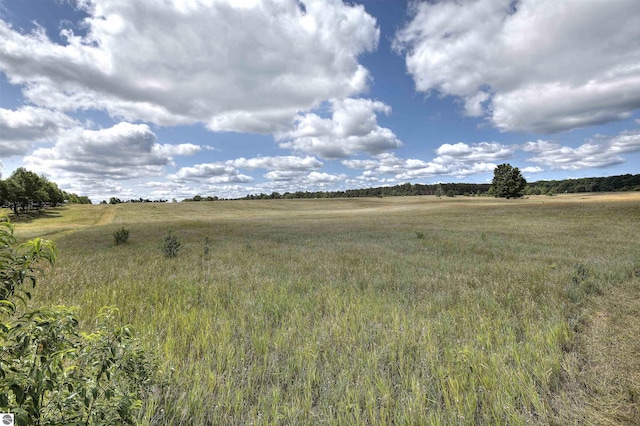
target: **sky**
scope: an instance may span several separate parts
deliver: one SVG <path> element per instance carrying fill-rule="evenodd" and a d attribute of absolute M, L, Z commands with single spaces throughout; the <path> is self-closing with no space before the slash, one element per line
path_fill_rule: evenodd
<path fill-rule="evenodd" d="M 0 0 L 0 171 L 4 179 L 20 166 L 45 176 L 66 190 L 99 202 L 113 197 L 179 200 L 197 195 L 232 198 L 261 193 L 307 191 L 331 191 L 411 183 L 490 182 L 497 164 L 507 163 L 519 168 L 528 181 L 640 173 L 640 0 L 459 0 L 423 1 L 375 0 Z"/>

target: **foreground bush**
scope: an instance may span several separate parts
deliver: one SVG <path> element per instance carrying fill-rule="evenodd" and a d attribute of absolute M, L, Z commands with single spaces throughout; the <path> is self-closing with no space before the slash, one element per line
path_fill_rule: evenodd
<path fill-rule="evenodd" d="M 0 412 L 13 412 L 18 425 L 134 424 L 143 401 L 154 383 L 154 361 L 141 350 L 129 327 L 118 322 L 117 309 L 111 307 L 103 308 L 95 321 L 94 329 L 89 333 L 80 332 L 74 309 L 61 306 L 22 312 L 17 304 L 32 298 L 28 288 L 36 286 L 36 265 L 43 261 L 54 265 L 57 250 L 51 241 L 36 239 L 16 247 L 12 224 L 0 222 L 0 344 L 3 349 L 0 355 Z"/>

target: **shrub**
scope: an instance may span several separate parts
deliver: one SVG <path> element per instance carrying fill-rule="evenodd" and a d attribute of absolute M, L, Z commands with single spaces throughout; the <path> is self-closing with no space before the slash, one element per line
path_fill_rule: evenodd
<path fill-rule="evenodd" d="M 21 312 L 15 302 L 32 298 L 28 288 L 36 286 L 36 265 L 43 260 L 53 265 L 58 254 L 52 242 L 38 238 L 16 247 L 12 224 L 0 223 L 0 359 L 0 412 L 14 412 L 17 425 L 135 424 L 140 410 L 155 381 L 157 367 L 152 359 L 140 349 L 130 327 L 119 323 L 116 309 L 111 307 L 103 308 L 97 318 L 94 330 L 89 333 L 81 333 L 78 328 L 79 322 L 72 308 L 60 306 Z"/>
<path fill-rule="evenodd" d="M 113 234 L 115 241 L 116 245 L 123 244 L 127 242 L 129 235 L 129 230 L 122 227 L 114 232 Z"/>
<path fill-rule="evenodd" d="M 117 309 L 110 307 L 103 308 L 96 320 L 94 329 L 89 333 L 79 333 L 78 320 L 72 308 L 58 306 L 30 312 L 14 319 L 9 329 L 3 334 L 2 375 L 4 380 L 0 387 L 0 412 L 15 412 L 17 424 L 135 424 L 142 402 L 148 395 L 154 382 L 155 362 L 142 351 L 130 327 L 118 323 Z"/>
<path fill-rule="evenodd" d="M 177 237 L 170 231 L 168 231 L 164 239 L 162 248 L 165 256 L 170 258 L 177 257 L 181 244 Z"/>

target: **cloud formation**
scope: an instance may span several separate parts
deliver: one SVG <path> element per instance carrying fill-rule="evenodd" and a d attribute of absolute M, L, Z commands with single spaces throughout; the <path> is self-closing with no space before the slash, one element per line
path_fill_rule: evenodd
<path fill-rule="evenodd" d="M 62 183 L 77 177 L 87 179 L 93 178 L 121 180 L 161 175 L 176 155 L 192 155 L 200 151 L 201 147 L 193 144 L 158 144 L 156 136 L 146 124 L 135 124 L 120 122 L 112 127 L 98 130 L 88 130 L 77 127 L 64 132 L 57 136 L 55 145 L 50 148 L 38 148 L 31 154 L 25 157 L 23 161 L 27 168 L 43 173 Z"/>
<path fill-rule="evenodd" d="M 237 159 L 222 162 L 198 164 L 191 167 L 184 167 L 169 177 L 172 181 L 181 182 L 206 182 L 210 184 L 221 183 L 248 183 L 254 181 L 252 177 L 241 173 L 241 169 L 249 170 L 262 169 L 270 170 L 263 176 L 272 181 L 291 181 L 300 179 L 308 175 L 311 170 L 313 174 L 324 165 L 314 157 L 277 156 L 275 157 L 259 157 L 247 159 L 242 157 Z"/>
<path fill-rule="evenodd" d="M 463 0 L 454 2 L 420 2 L 412 5 L 410 22 L 396 34 L 394 45 L 397 51 L 406 53 L 406 65 L 415 82 L 416 90 L 427 93 L 436 92 L 461 98 L 464 102 L 464 112 L 470 116 L 485 116 L 500 130 L 550 133 L 628 118 L 633 110 L 640 107 L 640 30 L 637 18 L 640 13 L 640 2 L 621 0 L 600 1 L 562 0 Z"/>
<path fill-rule="evenodd" d="M 314 113 L 299 115 L 295 123 L 295 128 L 290 131 L 279 133 L 276 137 L 281 148 L 314 155 L 326 159 L 336 159 L 345 158 L 360 153 L 375 155 L 400 147 L 402 143 L 390 129 L 379 126 L 377 122 L 377 113 L 390 114 L 391 108 L 382 102 L 359 98 L 357 99 L 348 98 L 340 100 L 331 100 L 331 118 L 324 118 Z"/>
<path fill-rule="evenodd" d="M 384 174 L 392 177 L 391 181 L 400 182 L 411 181 L 417 179 L 431 178 L 441 176 L 451 176 L 460 178 L 474 174 L 491 173 L 497 164 L 464 158 L 453 160 L 449 157 L 437 157 L 431 161 L 425 161 L 418 159 L 405 159 L 399 158 L 393 153 L 379 154 L 375 159 L 365 160 L 345 160 L 341 163 L 349 168 L 365 170 L 359 179 L 368 182 L 385 182 Z"/>
<path fill-rule="evenodd" d="M 62 113 L 43 108 L 39 108 L 30 106 L 25 106 L 15 110 L 0 108 L 0 157 L 8 157 L 12 155 L 23 155 L 30 151 L 36 142 L 51 142 L 64 131 L 70 127 L 78 125 L 74 120 Z"/>
<path fill-rule="evenodd" d="M 494 142 L 482 142 L 470 145 L 465 143 L 460 142 L 455 144 L 443 144 L 435 150 L 438 156 L 434 161 L 441 163 L 464 162 L 464 163 L 475 162 L 494 162 L 504 160 L 513 156 L 515 151 L 516 146 L 509 146 Z"/>
<path fill-rule="evenodd" d="M 366 89 L 370 73 L 357 61 L 359 56 L 378 47 L 379 31 L 375 19 L 367 13 L 362 5 L 346 4 L 338 0 L 307 0 L 303 6 L 296 0 L 259 0 L 243 2 L 228 0 L 212 0 L 195 2 L 143 0 L 76 0 L 75 4 L 89 14 L 83 23 L 87 34 L 78 36 L 68 28 L 60 33 L 66 44 L 56 44 L 40 27 L 26 35 L 0 19 L 0 68 L 7 76 L 10 83 L 21 86 L 25 99 L 36 105 L 65 111 L 98 109 L 106 111 L 113 117 L 130 121 L 141 120 L 161 125 L 203 123 L 213 131 L 273 132 L 288 124 L 298 111 L 310 110 L 327 99 L 351 96 Z"/>
<path fill-rule="evenodd" d="M 626 161 L 620 154 L 640 152 L 640 129 L 622 132 L 614 137 L 597 136 L 588 140 L 583 144 L 575 148 L 564 146 L 552 141 L 541 140 L 525 143 L 522 147 L 523 151 L 534 154 L 528 161 L 540 164 L 555 170 L 576 170 L 594 168 L 601 168 L 622 163 Z"/>
<path fill-rule="evenodd" d="M 323 163 L 314 157 L 308 156 L 304 157 L 290 156 L 276 156 L 274 157 L 259 157 L 247 159 L 244 157 L 229 161 L 228 164 L 231 164 L 235 167 L 247 169 L 251 170 L 255 169 L 259 169 L 295 171 L 305 171 L 319 169 L 323 166 Z"/>

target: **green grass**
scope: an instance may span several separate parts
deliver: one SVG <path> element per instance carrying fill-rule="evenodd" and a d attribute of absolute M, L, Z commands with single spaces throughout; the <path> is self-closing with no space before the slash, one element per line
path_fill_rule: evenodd
<path fill-rule="evenodd" d="M 590 320 L 601 310 L 594 301 L 621 296 L 620 288 L 638 289 L 635 271 L 640 265 L 640 196 L 626 195 L 535 197 L 525 200 L 417 197 L 373 199 L 234 201 L 169 204 L 139 204 L 107 206 L 67 206 L 46 217 L 17 223 L 17 235 L 25 239 L 44 234 L 59 246 L 59 262 L 41 282 L 33 298 L 40 304 L 79 305 L 82 319 L 88 322 L 103 305 L 116 305 L 149 347 L 158 353 L 171 385 L 147 405 L 146 424 L 467 424 L 584 423 L 584 418 L 629 420 L 638 406 L 640 375 L 625 384 L 622 391 L 604 386 L 597 389 L 612 397 L 600 407 L 588 389 L 581 397 L 570 397 L 571 389 L 588 386 L 589 374 L 584 355 L 593 346 L 581 340 L 595 329 Z M 182 244 L 177 259 L 164 258 L 161 243 L 169 228 Z M 114 245 L 113 232 L 124 225 L 130 232 L 128 244 Z M 604 362 L 610 377 L 623 374 L 609 356 Z M 576 281 L 579 264 L 589 273 Z M 607 315 L 618 318 L 628 311 L 613 311 Z"/>

